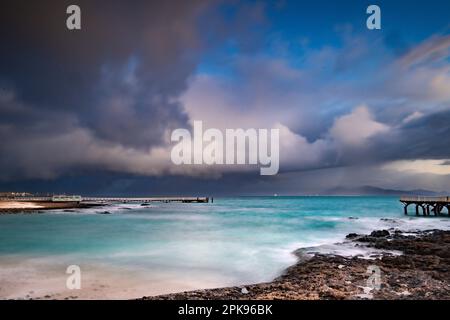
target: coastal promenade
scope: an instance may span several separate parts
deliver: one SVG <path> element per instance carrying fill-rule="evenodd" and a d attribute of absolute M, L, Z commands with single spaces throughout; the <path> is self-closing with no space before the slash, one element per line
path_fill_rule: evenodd
<path fill-rule="evenodd" d="M 401 196 L 400 201 L 404 206 L 404 214 L 408 216 L 408 208 L 410 205 L 415 206 L 415 216 L 430 216 L 432 213 L 436 216 L 444 216 L 442 215 L 450 216 L 450 197 L 446 196 L 441 197 L 423 196 Z"/>

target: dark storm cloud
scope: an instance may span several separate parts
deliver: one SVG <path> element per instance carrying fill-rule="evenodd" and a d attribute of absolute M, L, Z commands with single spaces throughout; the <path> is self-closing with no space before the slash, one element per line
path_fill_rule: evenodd
<path fill-rule="evenodd" d="M 194 70 L 202 42 L 197 31 L 196 19 L 207 9 L 206 1 L 135 1 L 130 6 L 124 1 L 77 1 L 82 11 L 82 30 L 70 31 L 65 27 L 67 5 L 74 3 L 65 1 L 12 1 L 1 6 L 0 33 L 2 41 L 2 50 L 0 62 L 0 78 L 3 84 L 14 90 L 19 100 L 45 113 L 64 111 L 75 114 L 81 125 L 88 127 L 101 138 L 137 147 L 148 146 L 160 143 L 162 135 L 167 126 L 186 126 L 187 119 L 175 99 L 185 88 L 187 78 Z"/>
<path fill-rule="evenodd" d="M 187 118 L 176 98 L 186 89 L 186 82 L 197 66 L 200 57 L 207 49 L 222 41 L 230 31 L 226 29 L 218 14 L 219 1 L 194 0 L 190 1 L 116 1 L 19 1 L 2 2 L 0 9 L 0 36 L 2 43 L 0 66 L 0 85 L 14 91 L 18 100 L 43 112 L 58 112 L 62 110 L 75 115 L 81 125 L 89 128 L 98 137 L 132 147 L 145 147 L 160 144 L 165 130 L 187 126 Z M 261 10 L 258 6 L 253 10 L 248 6 L 241 6 L 228 21 L 230 28 L 241 29 L 236 38 L 245 37 L 245 24 L 262 18 L 258 14 Z M 82 30 L 70 31 L 66 28 L 66 7 L 71 4 L 77 4 L 81 7 L 82 21 Z"/>
<path fill-rule="evenodd" d="M 163 147 L 167 142 L 167 133 L 174 128 L 189 127 L 188 118 L 177 98 L 186 90 L 188 78 L 194 73 L 203 54 L 219 45 L 233 33 L 233 42 L 246 45 L 241 49 L 252 50 L 247 44 L 255 43 L 254 31 L 246 25 L 263 22 L 261 5 L 239 5 L 235 2 L 197 0 L 189 1 L 81 1 L 3 1 L 0 5 L 0 130 L 2 141 L 0 145 L 2 171 L 0 177 L 12 179 L 23 176 L 40 177 L 54 177 L 66 170 L 93 167 L 136 173 L 161 173 L 172 163 L 161 150 L 149 156 L 154 148 Z M 81 7 L 81 30 L 69 31 L 66 27 L 66 7 L 74 3 Z M 219 11 L 224 8 L 228 10 L 226 22 Z"/>
<path fill-rule="evenodd" d="M 418 44 L 398 45 L 402 38 L 346 33 L 340 44 L 309 48 L 302 41 L 301 50 L 292 50 L 292 56 L 266 52 L 261 40 L 271 39 L 273 34 L 264 34 L 265 4 L 212 1 L 18 1 L 0 3 L 0 168 L 0 179 L 43 178 L 57 179 L 62 176 L 102 172 L 101 180 L 110 173 L 137 175 L 138 184 L 130 184 L 130 192 L 151 180 L 155 185 L 167 183 L 166 190 L 175 185 L 186 190 L 195 185 L 219 188 L 221 193 L 248 182 L 242 190 L 251 193 L 252 188 L 272 192 L 272 182 L 285 183 L 290 188 L 317 179 L 317 190 L 330 181 L 326 172 L 334 171 L 334 180 L 343 175 L 349 181 L 356 177 L 351 168 L 359 166 L 359 178 L 365 176 L 364 166 L 382 166 L 385 162 L 409 159 L 450 159 L 449 62 L 450 35 L 433 35 Z M 293 170 L 303 179 L 262 178 L 252 172 L 236 173 L 234 168 L 212 168 L 173 167 L 168 153 L 167 136 L 172 128 L 189 127 L 189 120 L 202 120 L 213 128 L 270 128 L 278 125 L 282 130 L 281 172 L 294 177 Z M 66 27 L 66 6 L 77 3 L 82 9 L 82 31 L 69 31 Z M 119 193 L 127 188 L 120 184 L 109 191 Z M 303 52 L 300 65 L 296 63 L 298 52 Z M 375 175 L 381 172 L 380 168 L 370 171 Z M 221 185 L 214 179 L 222 175 Z M 125 176 L 119 180 L 128 183 Z"/>
<path fill-rule="evenodd" d="M 450 110 L 445 110 L 425 116 L 407 123 L 388 134 L 380 137 L 374 141 L 371 154 L 378 159 L 385 160 L 408 159 L 450 159 Z"/>

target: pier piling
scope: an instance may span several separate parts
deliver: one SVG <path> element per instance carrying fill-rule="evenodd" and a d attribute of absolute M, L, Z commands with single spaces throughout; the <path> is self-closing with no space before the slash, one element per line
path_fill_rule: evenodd
<path fill-rule="evenodd" d="M 435 216 L 450 216 L 450 197 L 438 197 L 416 196 L 404 196 L 400 198 L 400 202 L 404 205 L 404 214 L 408 216 L 408 205 L 415 205 L 415 216 L 431 216 L 431 212 Z M 445 215 L 443 211 L 445 207 L 447 210 L 447 214 Z"/>

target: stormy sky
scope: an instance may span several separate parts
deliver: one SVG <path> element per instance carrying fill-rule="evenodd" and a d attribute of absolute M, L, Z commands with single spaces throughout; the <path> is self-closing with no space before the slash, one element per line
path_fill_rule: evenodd
<path fill-rule="evenodd" d="M 367 1 L 316 1 L 310 4 L 297 1 L 99 1 L 7 1 L 0 3 L 0 190 L 138 195 L 175 194 L 299 194 L 318 193 L 338 187 L 373 186 L 400 190 L 423 189 L 450 192 L 450 1 L 378 1 L 382 14 L 382 30 L 366 29 Z M 170 133 L 177 128 L 190 128 L 194 120 L 201 120 L 208 128 L 280 128 L 280 173 L 275 176 L 260 176 L 258 168 L 225 166 L 175 166 L 170 159 Z M 75 3 L 81 7 L 82 30 L 71 31 L 66 28 L 66 7 Z"/>

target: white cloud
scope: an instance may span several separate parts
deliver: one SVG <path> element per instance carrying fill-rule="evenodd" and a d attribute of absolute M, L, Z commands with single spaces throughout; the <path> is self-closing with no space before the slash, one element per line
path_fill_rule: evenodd
<path fill-rule="evenodd" d="M 422 118 L 425 115 L 422 112 L 416 111 L 406 117 L 402 122 L 404 123 L 408 123 L 415 120 Z"/>
<path fill-rule="evenodd" d="M 330 147 L 330 142 L 323 139 L 319 139 L 311 143 L 309 143 L 305 137 L 294 133 L 287 127 L 277 122 L 274 127 L 280 130 L 280 158 L 282 164 L 289 167 L 299 168 L 300 167 L 304 168 L 316 166 L 322 161 Z"/>
<path fill-rule="evenodd" d="M 450 165 L 445 165 L 446 161 L 444 160 L 424 159 L 426 160 L 403 160 L 395 161 L 388 163 L 383 166 L 383 169 L 387 169 L 392 170 L 399 172 L 420 173 L 425 174 L 446 175 L 450 175 Z"/>
<path fill-rule="evenodd" d="M 349 114 L 336 119 L 330 131 L 330 133 L 333 139 L 342 144 L 352 146 L 358 146 L 364 144 L 369 138 L 378 134 L 387 132 L 390 128 L 388 126 L 374 120 L 373 119 L 367 106 L 363 105 L 356 108 Z"/>
<path fill-rule="evenodd" d="M 449 101 L 450 99 L 450 68 L 445 68 L 448 70 L 444 71 L 443 71 L 432 78 L 430 85 L 430 90 L 432 95 L 436 97 L 438 97 L 442 99 L 442 101 Z"/>
<path fill-rule="evenodd" d="M 400 59 L 399 62 L 401 65 L 408 68 L 415 65 L 431 61 L 432 62 L 445 60 L 450 53 L 450 35 L 446 35 L 444 36 L 433 36 L 411 50 Z"/>

